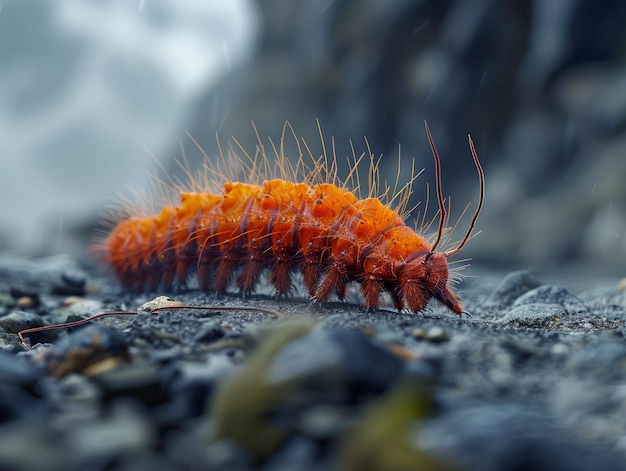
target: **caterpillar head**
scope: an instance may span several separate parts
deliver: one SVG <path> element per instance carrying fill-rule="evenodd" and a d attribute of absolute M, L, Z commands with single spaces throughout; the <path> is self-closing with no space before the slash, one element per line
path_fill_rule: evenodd
<path fill-rule="evenodd" d="M 484 181 L 484 173 L 476 152 L 472 139 L 468 136 L 470 150 L 479 175 L 479 199 L 478 204 L 465 235 L 455 248 L 444 252 L 435 252 L 436 248 L 441 241 L 447 221 L 447 212 L 441 185 L 441 168 L 440 159 L 428 126 L 425 122 L 426 134 L 434 157 L 436 174 L 436 189 L 439 212 L 439 221 L 436 239 L 429 248 L 416 252 L 403 262 L 402 266 L 398 267 L 400 304 L 415 312 L 424 309 L 431 298 L 435 298 L 455 313 L 461 315 L 463 310 L 457 297 L 448 287 L 449 272 L 447 259 L 459 252 L 470 238 L 483 205 L 485 192 Z"/>
<path fill-rule="evenodd" d="M 442 252 L 420 251 L 404 264 L 399 273 L 400 295 L 405 306 L 412 311 L 417 312 L 423 310 L 431 298 L 435 298 L 451 310 L 459 315 L 463 312 L 457 296 L 447 287 L 449 271 L 446 254 Z"/>

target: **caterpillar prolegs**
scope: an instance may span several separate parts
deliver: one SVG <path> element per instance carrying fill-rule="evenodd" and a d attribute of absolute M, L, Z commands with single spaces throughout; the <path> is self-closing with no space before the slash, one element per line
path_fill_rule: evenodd
<path fill-rule="evenodd" d="M 294 272 L 301 272 L 306 289 L 314 301 L 327 302 L 334 294 L 343 301 L 349 282 L 360 283 L 365 306 L 377 309 L 382 292 L 389 293 L 398 309 L 406 308 L 414 312 L 422 311 L 433 297 L 458 314 L 462 313 L 461 304 L 449 285 L 448 258 L 459 252 L 470 238 L 484 201 L 484 173 L 469 135 L 470 150 L 479 175 L 480 187 L 479 202 L 464 237 L 453 250 L 437 252 L 448 219 L 442 191 L 440 159 L 427 124 L 424 125 L 435 163 L 439 221 L 436 239 L 431 243 L 406 224 L 401 214 L 375 197 L 360 199 L 352 192 L 334 182 L 312 182 L 323 173 L 330 174 L 328 164 L 314 159 L 313 169 L 301 183 L 273 177 L 258 184 L 223 180 L 221 193 L 200 192 L 181 192 L 178 206 L 165 206 L 158 214 L 142 217 L 134 216 L 119 222 L 104 243 L 107 259 L 124 285 L 138 291 L 162 289 L 168 291 L 175 285 L 184 285 L 192 272 L 196 271 L 199 287 L 205 290 L 225 291 L 235 282 L 237 288 L 244 293 L 253 293 L 264 270 L 278 295 L 287 296 L 290 290 Z"/>

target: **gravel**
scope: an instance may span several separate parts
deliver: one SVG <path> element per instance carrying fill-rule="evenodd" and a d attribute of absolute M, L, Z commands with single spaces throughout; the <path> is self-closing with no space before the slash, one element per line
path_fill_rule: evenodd
<path fill-rule="evenodd" d="M 626 342 L 626 297 L 619 283 L 582 284 L 584 292 L 544 282 L 525 271 L 501 277 L 485 274 L 464 283 L 460 290 L 472 316 L 459 317 L 434 304 L 425 313 L 367 312 L 357 304 L 337 303 L 315 306 L 298 299 L 276 301 L 266 296 L 247 297 L 196 292 L 167 293 L 185 304 L 224 308 L 214 312 L 183 310 L 105 318 L 81 327 L 26 336 L 34 348 L 26 352 L 17 340 L 16 329 L 49 324 L 108 310 L 135 309 L 155 296 L 121 293 L 114 283 L 88 270 L 82 271 L 87 293 L 69 303 L 47 280 L 64 275 L 44 259 L 19 264 L 22 276 L 0 276 L 0 297 L 2 301 L 0 357 L 0 461 L 8 469 L 216 469 L 220 470 L 427 469 L 542 470 L 622 469 L 626 451 Z M 25 282 L 40 277 L 30 295 L 40 300 L 39 305 L 18 308 L 12 293 Z M 276 320 L 271 314 L 236 310 L 239 306 L 279 310 L 285 319 Z M 67 269 L 76 274 L 81 269 L 69 263 Z"/>

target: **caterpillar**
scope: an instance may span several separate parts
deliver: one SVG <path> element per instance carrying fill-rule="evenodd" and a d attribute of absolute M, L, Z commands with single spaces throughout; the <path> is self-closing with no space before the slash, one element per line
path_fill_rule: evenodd
<path fill-rule="evenodd" d="M 472 140 L 468 134 L 471 154 L 479 175 L 480 191 L 478 204 L 465 235 L 454 249 L 436 252 L 446 228 L 447 212 L 441 185 L 441 162 L 429 128 L 425 122 L 426 135 L 434 158 L 439 219 L 436 237 L 432 243 L 406 224 L 400 207 L 393 209 L 374 195 L 361 199 L 342 185 L 336 183 L 336 161 L 328 163 L 325 147 L 322 160 L 314 160 L 302 182 L 294 181 L 297 173 L 288 163 L 282 150 L 276 153 L 283 176 L 290 167 L 292 181 L 274 177 L 255 184 L 222 178 L 221 192 L 180 191 L 180 204 L 164 206 L 158 214 L 130 217 L 120 221 L 103 243 L 107 260 L 124 286 L 138 291 L 162 289 L 169 292 L 174 286 L 185 286 L 188 278 L 195 270 L 199 287 L 204 290 L 226 291 L 233 282 L 242 294 L 254 292 L 261 276 L 265 271 L 278 296 L 287 296 L 292 288 L 293 274 L 300 271 L 305 287 L 313 301 L 324 303 L 334 295 L 341 300 L 345 299 L 348 283 L 359 282 L 365 307 L 378 309 L 381 293 L 390 293 L 396 308 L 419 312 L 434 298 L 459 316 L 464 312 L 459 299 L 450 287 L 448 259 L 462 250 L 472 233 L 484 202 L 484 174 Z M 261 173 L 255 159 L 249 158 L 253 163 L 248 174 Z M 271 175 L 269 160 L 265 158 L 266 175 Z M 356 157 L 352 171 L 358 164 Z"/>

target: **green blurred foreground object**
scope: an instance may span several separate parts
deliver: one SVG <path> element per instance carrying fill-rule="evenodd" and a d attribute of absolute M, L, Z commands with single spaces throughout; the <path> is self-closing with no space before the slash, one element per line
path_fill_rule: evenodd
<path fill-rule="evenodd" d="M 220 385 L 212 408 L 215 424 L 214 439 L 230 438 L 247 450 L 256 459 L 263 459 L 279 448 L 287 437 L 287 432 L 279 426 L 271 423 L 268 418 L 271 412 L 280 401 L 296 387 L 295 381 L 271 383 L 267 381 L 267 373 L 274 358 L 286 344 L 302 337 L 310 332 L 313 326 L 305 323 L 294 323 L 277 329 L 263 342 L 249 359 L 240 373 L 228 378 Z"/>
<path fill-rule="evenodd" d="M 429 415 L 433 407 L 430 390 L 424 384 L 406 383 L 398 386 L 373 405 L 360 421 L 346 434 L 341 451 L 342 464 L 341 468 L 350 471 L 452 471 L 453 468 L 415 447 L 415 423 Z"/>
<path fill-rule="evenodd" d="M 298 402 L 296 396 L 301 393 L 305 375 L 288 375 L 282 379 L 273 378 L 272 372 L 278 357 L 288 345 L 315 333 L 316 326 L 306 323 L 294 323 L 277 327 L 265 337 L 240 371 L 221 382 L 212 405 L 212 416 L 214 420 L 213 440 L 232 439 L 250 454 L 257 462 L 267 458 L 287 441 L 293 431 L 288 424 L 272 419 L 281 408 L 282 404 Z M 413 470 L 446 471 L 452 469 L 416 447 L 415 425 L 433 411 L 431 392 L 426 384 L 414 381 L 402 382 L 385 394 L 370 398 L 370 406 L 354 426 L 347 429 L 343 437 L 340 432 L 334 438 L 341 469 L 360 471 Z M 320 354 L 311 350 L 310 355 Z"/>

